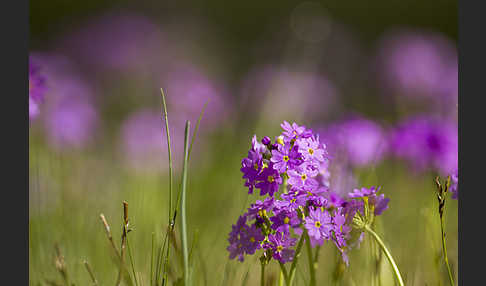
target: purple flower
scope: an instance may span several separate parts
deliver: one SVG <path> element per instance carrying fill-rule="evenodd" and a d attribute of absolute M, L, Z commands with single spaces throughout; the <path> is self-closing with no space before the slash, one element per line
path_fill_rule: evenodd
<path fill-rule="evenodd" d="M 244 243 L 243 246 L 245 253 L 251 255 L 255 253 L 255 251 L 261 248 L 261 242 L 264 240 L 265 236 L 264 236 L 259 228 L 258 229 L 254 223 L 253 225 L 248 228 L 244 234 L 244 240 L 243 238 Z"/>
<path fill-rule="evenodd" d="M 457 200 L 458 198 L 458 170 L 456 170 L 451 176 L 451 181 L 450 190 L 452 194 L 451 198 Z"/>
<path fill-rule="evenodd" d="M 300 220 L 298 217 L 297 212 L 284 209 L 283 209 L 274 216 L 271 217 L 270 220 L 272 223 L 271 228 L 278 232 L 281 232 L 285 234 L 288 234 L 290 230 L 290 227 L 296 227 L 300 224 Z"/>
<path fill-rule="evenodd" d="M 164 75 L 160 82 L 159 86 L 166 86 L 167 99 L 169 107 L 173 114 L 179 114 L 192 122 L 196 122 L 206 101 L 210 101 L 207 106 L 204 113 L 204 119 L 205 124 L 201 124 L 201 132 L 207 129 L 208 131 L 213 130 L 231 119 L 230 115 L 232 111 L 232 104 L 228 95 L 227 89 L 224 84 L 208 77 L 206 72 L 191 64 L 182 63 L 174 66 L 168 74 Z"/>
<path fill-rule="evenodd" d="M 262 157 L 260 153 L 253 150 L 249 150 L 247 158 L 242 159 L 242 167 L 240 170 L 243 174 L 243 179 L 245 179 L 245 184 L 249 189 L 249 194 L 253 194 L 253 189 L 257 182 L 258 176 L 261 171 L 263 166 L 262 161 Z"/>
<path fill-rule="evenodd" d="M 267 145 L 268 145 L 272 142 L 271 141 L 270 137 L 266 136 L 265 135 L 262 139 L 262 144 Z"/>
<path fill-rule="evenodd" d="M 311 161 L 325 162 L 325 158 L 324 155 L 327 153 L 323 147 L 326 146 L 324 145 L 322 146 L 323 148 L 322 149 L 317 138 L 317 140 L 311 137 L 307 137 L 309 138 L 304 138 L 297 140 L 296 144 L 297 144 L 299 151 L 302 155 L 304 160 Z"/>
<path fill-rule="evenodd" d="M 39 104 L 43 101 L 47 88 L 45 81 L 45 76 L 41 73 L 39 64 L 31 57 L 29 57 L 29 119 L 31 120 L 37 117 L 39 113 Z"/>
<path fill-rule="evenodd" d="M 252 150 L 261 154 L 265 153 L 267 150 L 267 149 L 266 145 L 259 142 L 256 135 L 255 134 L 252 138 Z"/>
<path fill-rule="evenodd" d="M 306 167 L 299 166 L 299 168 L 293 169 L 288 171 L 289 179 L 288 178 L 288 183 L 294 188 L 305 191 L 311 191 L 315 190 L 318 186 L 318 183 L 315 179 L 311 177 Z"/>
<path fill-rule="evenodd" d="M 267 212 L 272 210 L 274 206 L 275 199 L 272 197 L 268 197 L 263 201 L 258 200 L 253 204 L 251 204 L 247 211 L 246 216 L 251 219 L 257 218 L 262 218 L 263 215 L 267 215 Z"/>
<path fill-rule="evenodd" d="M 310 236 L 317 240 L 321 240 L 322 238 L 326 239 L 330 239 L 330 232 L 332 228 L 332 219 L 330 215 L 327 211 L 323 211 L 319 208 L 314 209 L 310 207 L 309 211 L 309 215 L 305 219 L 305 225 L 304 225 L 308 232 L 309 236 Z"/>
<path fill-rule="evenodd" d="M 281 126 L 284 130 L 285 131 L 281 134 L 283 135 L 286 142 L 290 142 L 292 139 L 303 138 L 307 138 L 311 136 L 312 132 L 311 130 L 307 130 L 305 126 L 300 126 L 294 122 L 292 125 L 286 121 L 284 121 L 281 125 Z"/>
<path fill-rule="evenodd" d="M 168 45 L 166 44 L 165 36 L 157 25 L 151 19 L 139 14 L 127 12 L 110 12 L 85 22 L 80 28 L 70 32 L 62 41 L 59 45 L 67 52 L 83 63 L 93 66 L 98 70 L 101 68 L 118 71 L 135 71 L 142 72 L 146 70 L 150 67 L 156 68 L 155 65 L 160 64 L 159 57 L 167 54 Z M 165 53 L 159 53 L 163 49 Z"/>
<path fill-rule="evenodd" d="M 457 124 L 447 120 L 442 120 L 430 117 L 421 116 L 410 118 L 399 124 L 391 135 L 391 146 L 395 156 L 405 159 L 412 164 L 415 171 L 425 171 L 431 169 L 438 170 L 444 175 L 450 174 L 457 169 L 458 163 L 458 131 Z"/>
<path fill-rule="evenodd" d="M 377 215 L 381 215 L 382 212 L 388 208 L 388 206 L 389 198 L 385 198 L 383 194 L 379 195 L 377 195 L 377 193 L 380 189 L 380 187 L 377 188 L 373 186 L 369 188 L 354 189 L 352 193 L 348 194 L 350 198 L 360 198 L 367 197 L 368 199 L 369 204 L 373 206 L 374 208 L 374 214 Z M 363 209 L 363 205 L 359 203 L 359 210 L 362 211 Z"/>
<path fill-rule="evenodd" d="M 354 189 L 353 192 L 352 192 L 347 195 L 351 198 L 356 198 L 369 197 L 374 195 L 379 191 L 380 187 L 377 188 L 373 186 L 369 188 L 362 187 L 361 189 Z"/>
<path fill-rule="evenodd" d="M 282 200 L 276 200 L 275 203 L 275 207 L 280 210 L 284 209 L 288 211 L 293 211 L 297 210 L 300 206 L 305 206 L 306 202 L 306 198 L 305 197 L 301 195 L 299 191 L 290 191 L 289 193 L 281 195 Z"/>
<path fill-rule="evenodd" d="M 370 204 L 374 205 L 374 212 L 375 216 L 381 215 L 383 211 L 384 211 L 388 208 L 388 204 L 390 200 L 389 198 L 385 198 L 383 193 L 378 196 L 375 196 L 370 198 Z"/>
<path fill-rule="evenodd" d="M 354 117 L 338 123 L 333 124 L 320 133 L 325 140 L 327 146 L 332 154 L 336 156 L 338 160 L 347 160 L 352 166 L 361 167 L 380 162 L 384 157 L 387 150 L 387 138 L 383 129 L 376 123 L 370 120 L 360 117 Z"/>
<path fill-rule="evenodd" d="M 240 216 L 236 224 L 232 226 L 232 231 L 230 232 L 228 240 L 230 244 L 227 249 L 230 253 L 229 259 L 233 259 L 238 256 L 238 260 L 242 262 L 244 259 L 244 254 L 245 250 L 244 246 L 246 231 L 250 228 L 246 224 L 246 216 Z"/>
<path fill-rule="evenodd" d="M 447 84 L 444 82 L 445 74 L 450 66 L 457 65 L 457 52 L 453 44 L 450 40 L 439 34 L 427 33 L 419 33 L 411 31 L 394 31 L 393 33 L 389 33 L 385 36 L 380 45 L 379 56 L 379 65 L 381 77 L 386 87 L 400 94 L 413 97 L 425 96 L 426 97 L 443 97 L 443 88 Z M 457 77 L 451 80 L 457 82 Z"/>
<path fill-rule="evenodd" d="M 279 174 L 278 171 L 273 168 L 273 164 L 271 163 L 267 166 L 269 167 L 264 168 L 257 178 L 258 182 L 255 186 L 260 189 L 260 195 L 262 196 L 268 193 L 270 195 L 268 196 L 273 196 L 275 192 L 277 192 L 280 184 L 282 183 L 282 179 Z"/>
<path fill-rule="evenodd" d="M 84 147 L 94 139 L 95 132 L 98 126 L 99 116 L 97 111 L 93 103 L 88 98 L 71 96 L 68 96 L 58 101 L 50 107 L 46 118 L 45 125 L 49 137 L 48 139 L 52 146 L 58 149 L 73 148 L 80 148 Z"/>
<path fill-rule="evenodd" d="M 167 169 L 168 152 L 167 154 L 165 125 L 159 111 L 148 109 L 141 109 L 129 115 L 122 123 L 120 131 L 120 152 L 127 166 L 139 173 L 159 173 Z M 184 137 L 183 139 L 184 122 L 173 118 L 170 122 L 170 131 L 172 154 L 172 159 L 174 163 L 174 169 L 178 170 L 180 166 L 180 159 L 182 157 Z"/>
<path fill-rule="evenodd" d="M 267 249 L 271 249 L 273 254 L 272 255 L 273 258 L 281 262 L 281 263 L 285 263 L 293 260 L 294 250 L 289 248 L 295 244 L 296 240 L 281 232 L 276 232 L 278 233 L 268 235 L 268 242 L 263 246 Z"/>
<path fill-rule="evenodd" d="M 300 156 L 298 152 L 296 147 L 291 148 L 290 143 L 285 143 L 285 145 L 278 145 L 278 149 L 271 151 L 272 155 L 271 162 L 275 163 L 274 164 L 274 168 L 281 173 L 285 173 L 290 166 L 290 168 L 299 164 L 299 160 Z"/>
<path fill-rule="evenodd" d="M 332 229 L 333 236 L 333 240 L 338 248 L 342 249 L 346 246 L 346 242 L 349 237 L 349 234 L 352 228 L 348 225 L 346 225 L 346 217 L 344 213 L 342 208 L 339 208 L 339 209 L 335 211 L 333 216 L 332 217 L 333 226 Z"/>

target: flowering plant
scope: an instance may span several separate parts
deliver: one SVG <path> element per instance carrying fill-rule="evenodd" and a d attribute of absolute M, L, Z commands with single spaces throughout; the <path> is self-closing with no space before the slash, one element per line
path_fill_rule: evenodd
<path fill-rule="evenodd" d="M 230 253 L 230 259 L 244 260 L 244 255 L 251 255 L 260 249 L 264 250 L 261 258 L 263 275 L 264 266 L 273 258 L 279 262 L 287 285 L 291 285 L 298 256 L 305 240 L 310 255 L 314 247 L 322 245 L 327 241 L 332 242 L 340 252 L 345 263 L 349 263 L 347 252 L 353 245 L 351 231 L 355 229 L 361 232 L 369 230 L 375 216 L 380 215 L 388 206 L 389 199 L 378 193 L 380 189 L 375 187 L 356 189 L 348 194 L 348 198 L 342 198 L 332 191 L 328 181 L 329 176 L 329 158 L 326 145 L 320 142 L 319 137 L 311 129 L 284 121 L 281 125 L 284 131 L 272 141 L 267 135 L 259 142 L 254 134 L 248 156 L 242 159 L 241 171 L 250 195 L 256 189 L 260 190 L 260 196 L 268 196 L 262 200 L 258 200 L 247 209 L 246 213 L 240 216 L 229 234 L 229 245 L 227 249 Z M 289 273 L 283 265 L 291 260 L 293 262 Z M 311 284 L 315 284 L 314 267 L 311 267 Z M 363 236 L 361 235 L 356 243 L 360 242 Z"/>

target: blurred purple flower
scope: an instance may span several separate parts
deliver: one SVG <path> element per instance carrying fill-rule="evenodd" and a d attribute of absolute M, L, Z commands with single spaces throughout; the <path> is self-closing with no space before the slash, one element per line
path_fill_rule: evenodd
<path fill-rule="evenodd" d="M 217 126 L 220 126 L 228 120 L 231 112 L 231 104 L 224 86 L 217 82 L 213 82 L 194 66 L 180 64 L 162 78 L 162 84 L 167 95 L 169 110 L 172 110 L 172 114 L 177 114 L 179 117 L 190 120 L 194 127 L 202 109 L 207 100 L 209 101 L 203 117 L 204 124 L 200 126 L 201 130 L 208 129 L 213 129 Z"/>
<path fill-rule="evenodd" d="M 335 160 L 344 160 L 350 163 L 351 166 L 360 167 L 378 163 L 383 159 L 387 149 L 387 139 L 384 131 L 382 127 L 373 121 L 360 117 L 354 117 L 332 125 L 320 132 L 322 140 L 326 144 Z"/>
<path fill-rule="evenodd" d="M 110 12 L 93 18 L 84 23 L 78 30 L 72 31 L 65 37 L 59 45 L 67 52 L 82 63 L 101 68 L 123 71 L 144 70 L 152 64 L 156 64 L 156 58 L 168 54 L 167 49 L 164 45 L 164 36 L 159 27 L 150 18 L 131 12 Z"/>
<path fill-rule="evenodd" d="M 46 120 L 45 122 L 49 138 L 48 139 L 52 146 L 59 149 L 70 148 L 82 148 L 92 140 L 98 123 L 98 114 L 93 104 L 87 98 L 72 96 L 68 96 L 58 101 L 54 106 L 52 106 L 46 116 Z"/>
<path fill-rule="evenodd" d="M 458 163 L 458 129 L 457 124 L 452 121 L 423 116 L 410 118 L 400 123 L 391 134 L 391 147 L 394 153 L 397 157 L 405 159 L 411 162 L 416 171 L 424 171 L 431 168 L 438 171 L 444 175 L 450 174 L 457 169 Z"/>
<path fill-rule="evenodd" d="M 29 59 L 29 119 L 32 120 L 39 114 L 39 104 L 43 101 L 44 97 L 47 87 L 45 82 L 45 78 L 44 74 L 40 70 L 40 66 L 36 60 L 31 56 Z"/>
<path fill-rule="evenodd" d="M 458 199 L 458 170 L 456 170 L 451 176 L 451 181 L 450 190 L 452 194 L 452 199 Z"/>
<path fill-rule="evenodd" d="M 386 86 L 402 94 L 410 96 L 427 96 L 440 97 L 450 95 L 457 96 L 457 93 L 453 94 L 445 88 L 453 91 L 457 85 L 457 77 L 446 75 L 450 70 L 457 66 L 457 52 L 453 43 L 442 35 L 424 32 L 402 31 L 394 31 L 385 35 L 380 43 L 379 54 L 379 62 L 381 76 Z"/>
<path fill-rule="evenodd" d="M 132 114 L 122 123 L 121 132 L 121 151 L 127 161 L 128 165 L 137 171 L 144 172 L 159 172 L 168 168 L 168 159 L 165 126 L 159 111 L 155 111 L 148 109 L 142 109 Z M 179 122 L 171 118 L 169 122 L 173 164 L 176 171 L 183 151 L 183 122 Z"/>

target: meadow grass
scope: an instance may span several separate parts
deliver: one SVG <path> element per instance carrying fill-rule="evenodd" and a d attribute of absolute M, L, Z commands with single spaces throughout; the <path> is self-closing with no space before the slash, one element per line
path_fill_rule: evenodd
<path fill-rule="evenodd" d="M 232 132 L 215 134 L 205 152 L 213 156 L 199 153 L 188 177 L 188 164 L 202 113 L 189 141 L 190 122 L 186 122 L 183 173 L 173 172 L 171 159 L 168 176 L 132 174 L 108 160 L 99 160 L 96 153 L 56 154 L 46 148 L 42 142 L 31 141 L 30 151 L 34 160 L 30 160 L 29 221 L 29 267 L 30 285 L 112 285 L 120 278 L 120 284 L 127 285 L 215 285 L 255 285 L 261 283 L 261 265 L 257 257 L 249 257 L 242 263 L 228 259 L 226 235 L 235 219 L 257 196 L 247 194 L 238 171 L 248 138 L 245 134 L 238 137 Z M 448 256 L 452 272 L 457 271 L 457 203 L 449 200 L 447 211 L 439 217 L 433 183 L 433 174 L 413 175 L 401 162 L 387 160 L 372 170 L 355 170 L 361 185 L 381 185 L 391 199 L 389 210 L 375 222 L 374 226 L 400 266 L 400 271 L 407 285 L 432 285 L 445 284 L 450 275 L 443 263 L 441 229 L 448 234 Z M 350 252 L 350 267 L 344 267 L 336 250 L 326 243 L 316 251 L 302 251 L 299 261 L 285 275 L 275 263 L 264 266 L 265 285 L 274 285 L 285 279 L 294 280 L 294 285 L 313 285 L 314 281 L 328 285 L 392 285 L 394 281 L 393 270 L 383 257 L 372 237 L 366 235 L 361 247 Z M 176 204 L 172 206 L 172 176 L 181 178 Z M 171 152 L 168 117 L 163 95 L 168 151 Z"/>

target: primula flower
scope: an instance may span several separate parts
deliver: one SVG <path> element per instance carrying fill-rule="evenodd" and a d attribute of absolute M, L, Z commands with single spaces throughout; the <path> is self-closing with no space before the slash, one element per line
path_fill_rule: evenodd
<path fill-rule="evenodd" d="M 304 239 L 303 233 L 306 229 L 311 246 L 321 245 L 326 241 L 332 241 L 342 254 L 344 262 L 348 263 L 347 252 L 353 244 L 349 245 L 351 226 L 356 212 L 363 211 L 364 201 L 360 198 L 367 197 L 368 203 L 374 206 L 375 215 L 381 214 L 388 206 L 389 199 L 376 193 L 381 189 L 376 187 L 356 189 L 348 195 L 348 199 L 343 198 L 330 188 L 328 180 L 329 157 L 327 157 L 326 146 L 319 141 L 319 137 L 303 126 L 284 122 L 282 135 L 277 136 L 274 145 L 266 135 L 261 144 L 254 135 L 248 157 L 243 159 L 241 171 L 251 194 L 254 187 L 259 188 L 261 196 L 270 194 L 264 201 L 257 200 L 238 221 L 233 227 L 228 240 L 230 244 L 228 248 L 231 259 L 237 258 L 242 262 L 245 254 L 252 254 L 262 247 L 266 254 L 283 263 L 291 261 L 294 255 L 292 247 L 299 236 Z M 287 182 L 282 193 L 277 193 L 285 178 Z"/>
<path fill-rule="evenodd" d="M 321 162 L 325 160 L 324 156 L 326 153 L 325 149 L 321 148 L 319 141 L 311 137 L 307 138 L 304 138 L 296 141 L 300 152 L 305 160 L 309 160 L 310 161 L 315 160 Z"/>
<path fill-rule="evenodd" d="M 262 157 L 260 153 L 253 150 L 248 151 L 248 157 L 243 159 L 241 163 L 243 167 L 239 170 L 244 174 L 242 179 L 246 179 L 245 184 L 249 189 L 249 194 L 253 194 L 253 189 L 256 183 L 257 178 L 259 173 L 260 173 L 263 166 L 262 161 Z"/>
<path fill-rule="evenodd" d="M 290 142 L 283 145 L 278 145 L 278 150 L 272 150 L 272 157 L 270 161 L 274 163 L 274 168 L 281 173 L 285 173 L 287 170 L 287 168 L 291 168 L 299 164 L 299 160 L 300 156 L 298 152 L 296 147 L 291 148 Z"/>
<path fill-rule="evenodd" d="M 263 213 L 264 214 L 266 215 L 268 211 L 270 211 L 273 209 L 275 200 L 273 197 L 268 197 L 263 201 L 258 200 L 253 204 L 251 204 L 250 208 L 248 208 L 246 215 L 249 219 L 262 218 Z"/>
<path fill-rule="evenodd" d="M 290 230 L 290 227 L 296 227 L 300 224 L 300 220 L 298 217 L 296 212 L 290 211 L 284 209 L 278 213 L 274 216 L 270 218 L 271 222 L 273 223 L 271 227 L 273 229 L 278 232 L 281 232 L 285 234 L 288 234 Z"/>
<path fill-rule="evenodd" d="M 323 211 L 319 208 L 314 209 L 310 208 L 309 211 L 309 215 L 305 219 L 305 228 L 307 229 L 309 236 L 313 237 L 317 240 L 325 239 L 329 239 L 330 235 L 330 232 L 332 228 L 332 219 L 330 215 L 327 211 Z"/>
<path fill-rule="evenodd" d="M 291 238 L 283 233 L 277 232 L 278 233 L 268 235 L 268 243 L 266 243 L 264 247 L 267 249 L 271 249 L 273 253 L 272 256 L 275 259 L 283 263 L 293 260 L 294 250 L 289 248 L 295 244 L 296 239 Z"/>
<path fill-rule="evenodd" d="M 260 195 L 262 196 L 268 193 L 272 197 L 276 191 L 277 192 L 280 184 L 282 183 L 282 178 L 281 178 L 279 173 L 273 168 L 273 164 L 270 163 L 259 175 L 257 179 L 259 181 L 255 186 L 260 189 Z"/>
<path fill-rule="evenodd" d="M 312 131 L 311 130 L 307 130 L 305 126 L 300 126 L 295 123 L 295 122 L 291 125 L 286 121 L 284 121 L 281 125 L 281 126 L 285 131 L 281 134 L 283 135 L 286 142 L 290 142 L 292 139 L 301 138 L 306 138 L 311 136 L 312 135 Z"/>
<path fill-rule="evenodd" d="M 306 202 L 306 198 L 304 196 L 300 195 L 300 191 L 292 191 L 284 195 L 283 193 L 281 196 L 282 200 L 276 200 L 275 203 L 276 208 L 280 210 L 285 209 L 289 211 L 293 211 L 297 210 L 300 206 L 305 206 Z"/>
<path fill-rule="evenodd" d="M 243 247 L 246 253 L 251 255 L 255 253 L 256 250 L 261 248 L 261 243 L 264 239 L 265 238 L 260 229 L 255 226 L 257 225 L 252 225 L 252 226 L 248 228 L 248 229 L 244 235 L 244 242 Z"/>
<path fill-rule="evenodd" d="M 292 170 L 289 170 L 288 173 L 289 177 L 288 182 L 293 187 L 300 190 L 307 191 L 311 191 L 317 188 L 318 186 L 318 181 L 311 177 L 312 173 L 308 174 L 310 173 L 305 169 L 302 167 L 297 168 Z"/>

